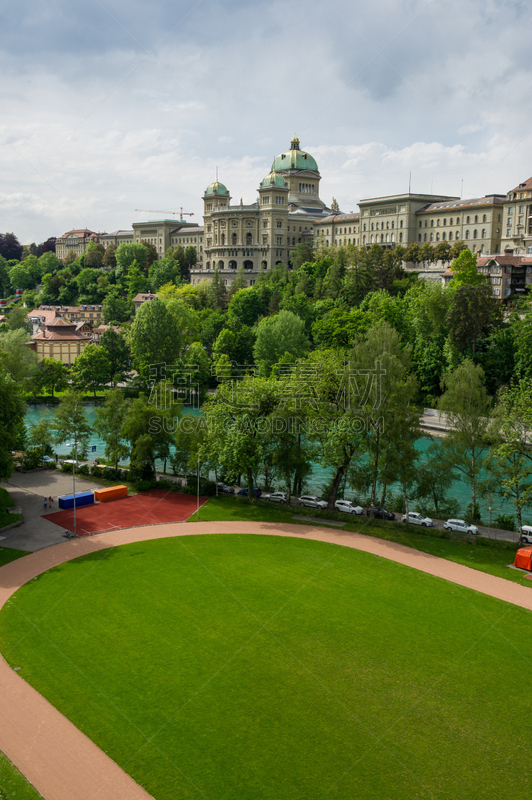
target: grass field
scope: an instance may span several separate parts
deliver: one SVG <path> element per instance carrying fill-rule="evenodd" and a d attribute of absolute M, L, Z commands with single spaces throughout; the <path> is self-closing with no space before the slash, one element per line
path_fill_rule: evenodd
<path fill-rule="evenodd" d="M 353 517 L 339 513 L 332 514 L 295 506 L 289 508 L 264 502 L 251 503 L 247 500 L 228 496 L 209 499 L 207 504 L 201 508 L 199 517 L 200 521 L 221 520 L 247 520 L 301 524 L 307 523 L 293 519 L 294 515 L 335 519 L 345 523 L 341 530 L 357 532 L 394 542 L 483 571 L 532 588 L 532 581 L 529 574 L 511 569 L 507 566 L 513 563 L 518 545 L 512 543 L 478 537 L 457 535 L 452 539 L 447 538 L 449 535 L 435 529 L 426 529 L 424 534 L 418 526 L 371 520 L 364 516 Z M 197 517 L 195 512 L 188 521 L 196 521 Z"/>
<path fill-rule="evenodd" d="M 0 614 L 0 650 L 12 666 L 124 768 L 158 800 L 213 797 L 217 800 L 309 800 L 455 798 L 528 800 L 532 791 L 532 766 L 528 754 L 532 725 L 526 679 L 532 658 L 531 613 L 369 554 L 320 542 L 266 536 L 226 535 L 181 537 L 113 548 L 57 567 L 20 589 Z"/>
<path fill-rule="evenodd" d="M 41 796 L 11 763 L 4 754 L 0 752 L 0 800 L 39 800 Z"/>

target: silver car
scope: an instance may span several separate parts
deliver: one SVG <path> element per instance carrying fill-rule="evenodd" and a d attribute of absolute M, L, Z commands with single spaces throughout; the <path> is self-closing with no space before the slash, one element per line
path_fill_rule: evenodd
<path fill-rule="evenodd" d="M 308 507 L 315 508 L 326 509 L 328 505 L 326 501 L 321 500 L 318 496 L 311 496 L 307 495 L 299 498 L 300 505 Z"/>
<path fill-rule="evenodd" d="M 417 512 L 409 512 L 408 515 L 403 515 L 402 520 L 403 522 L 407 522 L 411 524 L 415 524 L 426 527 L 433 527 L 433 520 Z"/>
<path fill-rule="evenodd" d="M 263 495 L 262 499 L 266 501 L 275 502 L 284 504 L 287 503 L 287 494 L 283 492 L 272 492 L 274 493 Z"/>
<path fill-rule="evenodd" d="M 335 507 L 337 511 L 359 515 L 364 514 L 364 509 L 358 505 L 354 505 L 351 501 L 341 499 L 335 502 Z"/>
<path fill-rule="evenodd" d="M 443 523 L 443 529 L 463 533 L 478 534 L 478 530 L 477 526 L 469 524 L 463 520 L 459 519 L 450 519 Z"/>

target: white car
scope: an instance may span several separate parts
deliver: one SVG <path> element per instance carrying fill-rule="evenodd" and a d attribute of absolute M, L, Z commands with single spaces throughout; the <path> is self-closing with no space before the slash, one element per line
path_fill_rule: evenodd
<path fill-rule="evenodd" d="M 83 466 L 83 462 L 79 461 L 75 461 L 72 459 L 66 459 L 68 460 L 63 460 L 63 465 L 71 465 L 69 466 L 75 465 L 76 469 L 82 466 Z"/>
<path fill-rule="evenodd" d="M 417 512 L 409 512 L 408 515 L 402 515 L 402 521 L 406 523 L 415 524 L 420 525 L 426 527 L 433 527 L 433 520 Z"/>
<path fill-rule="evenodd" d="M 282 492 L 272 492 L 274 493 L 263 495 L 262 499 L 267 501 L 281 503 L 286 504 L 288 499 L 286 493 Z"/>
<path fill-rule="evenodd" d="M 337 500 L 335 503 L 335 507 L 337 511 L 354 514 L 360 515 L 364 513 L 364 509 L 357 505 L 353 505 L 352 501 L 344 500 Z"/>
<path fill-rule="evenodd" d="M 527 544 L 532 544 L 532 526 L 524 525 L 522 527 L 522 535 L 521 539 L 522 543 Z"/>
<path fill-rule="evenodd" d="M 310 496 L 306 495 L 299 498 L 299 503 L 303 506 L 315 508 L 326 509 L 328 505 L 326 501 L 321 500 L 318 496 Z"/>
<path fill-rule="evenodd" d="M 477 526 L 469 524 L 463 520 L 459 519 L 450 519 L 443 523 L 443 529 L 463 533 L 478 534 L 478 530 Z"/>

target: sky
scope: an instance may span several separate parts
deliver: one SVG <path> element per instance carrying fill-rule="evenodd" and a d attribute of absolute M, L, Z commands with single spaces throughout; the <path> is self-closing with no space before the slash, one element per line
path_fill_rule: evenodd
<path fill-rule="evenodd" d="M 410 176 L 412 192 L 471 197 L 507 192 L 532 175 L 532 63 L 529 56 L 532 22 L 529 5 L 518 0 L 307 0 L 86 0 L 80 5 L 71 0 L 0 0 L 0 232 L 14 232 L 22 243 L 40 242 L 74 228 L 108 231 L 131 228 L 132 222 L 165 217 L 172 211 L 194 212 L 187 220 L 202 224 L 202 194 L 217 172 L 236 202 L 255 202 L 257 188 L 276 155 L 288 149 L 295 131 L 303 148 L 316 158 L 322 179 L 319 196 L 329 205 L 334 195 L 342 211 L 357 211 L 358 200 L 408 191 Z"/>

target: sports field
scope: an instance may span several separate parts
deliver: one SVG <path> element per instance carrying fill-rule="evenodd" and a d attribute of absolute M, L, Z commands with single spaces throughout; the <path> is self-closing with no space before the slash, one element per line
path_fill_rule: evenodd
<path fill-rule="evenodd" d="M 82 507 L 76 509 L 76 532 L 82 536 L 109 530 L 139 526 L 185 521 L 197 508 L 197 497 L 180 493 L 156 489 L 111 501 Z M 65 510 L 43 515 L 48 520 L 65 529 L 74 530 L 74 510 Z M 209 498 L 199 496 L 200 507 Z"/>
<path fill-rule="evenodd" d="M 0 614 L 0 650 L 12 666 L 159 800 L 202 798 L 253 800 L 376 798 L 528 798 L 532 790 L 532 767 L 527 751 L 532 731 L 529 700 L 524 679 L 532 657 L 532 613 L 369 554 L 317 541 L 250 535 L 175 537 L 117 547 L 58 566 L 21 588 Z"/>

